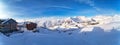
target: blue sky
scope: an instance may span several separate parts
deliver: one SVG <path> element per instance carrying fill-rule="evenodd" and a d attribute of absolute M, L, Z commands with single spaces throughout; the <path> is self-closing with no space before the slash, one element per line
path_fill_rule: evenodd
<path fill-rule="evenodd" d="M 11 18 L 9 17 L 16 18 L 30 18 L 45 17 L 60 16 L 86 16 L 101 15 L 108 15 L 119 14 L 120 10 L 120 0 L 0 0 L 0 14 L 1 18 Z"/>

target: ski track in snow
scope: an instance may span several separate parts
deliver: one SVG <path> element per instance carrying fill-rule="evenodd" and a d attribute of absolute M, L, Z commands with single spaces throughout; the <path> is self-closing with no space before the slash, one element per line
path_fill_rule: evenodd
<path fill-rule="evenodd" d="M 13 34 L 9 37 L 7 37 L 2 34 L 0 34 L 0 45 L 120 45 L 120 21 L 118 20 L 120 16 L 117 15 L 112 17 L 111 16 L 98 16 L 97 19 L 95 18 L 98 22 L 98 20 L 102 23 L 97 25 L 92 26 L 94 25 L 87 26 L 83 28 L 76 30 L 64 32 L 65 31 L 58 32 L 60 31 L 51 31 L 46 29 L 42 29 L 38 28 L 40 29 L 39 31 L 41 32 L 37 33 L 33 33 L 28 31 L 26 31 L 23 33 Z M 39 27 L 41 24 L 42 23 L 38 21 L 38 24 L 40 24 Z M 72 29 L 73 28 L 68 28 L 68 30 Z M 56 23 L 54 21 L 50 23 Z M 105 20 L 100 20 L 100 19 L 104 19 Z M 70 36 L 69 33 L 72 33 Z M 110 19 L 111 19 L 112 18 L 112 20 L 107 20 Z M 105 22 L 103 21 L 107 21 L 107 23 Z M 51 22 L 47 22 L 48 24 Z M 47 25 L 49 29 L 49 27 L 47 24 L 46 27 Z M 62 29 L 60 28 L 59 28 L 60 30 Z M 45 22 L 47 21 L 42 21 Z M 82 18 L 84 18 L 83 16 Z M 86 20 L 85 18 L 84 20 Z M 49 24 L 51 25 L 53 24 Z M 70 24 L 69 26 L 71 26 Z"/>

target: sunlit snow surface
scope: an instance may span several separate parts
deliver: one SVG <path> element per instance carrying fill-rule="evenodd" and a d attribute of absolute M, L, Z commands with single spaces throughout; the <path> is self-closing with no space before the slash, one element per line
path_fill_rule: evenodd
<path fill-rule="evenodd" d="M 40 32 L 38 33 L 34 33 L 29 31 L 25 31 L 24 33 L 13 34 L 9 37 L 7 37 L 2 34 L 0 34 L 0 45 L 120 45 L 120 28 L 119 30 L 120 26 L 120 16 L 116 15 L 117 16 L 99 16 L 95 19 L 98 20 L 102 23 L 101 24 L 95 25 L 90 25 L 80 29 L 74 29 L 74 31 L 66 31 L 68 32 L 60 31 L 62 32 L 56 31 L 51 31 L 47 29 L 39 28 Z M 39 23 L 38 21 L 39 26 L 41 25 L 40 21 Z M 71 29 L 70 27 L 69 30 Z M 71 26 L 70 24 L 69 26 Z M 97 19 L 98 18 L 100 19 Z M 69 34 L 70 33 L 72 34 Z"/>

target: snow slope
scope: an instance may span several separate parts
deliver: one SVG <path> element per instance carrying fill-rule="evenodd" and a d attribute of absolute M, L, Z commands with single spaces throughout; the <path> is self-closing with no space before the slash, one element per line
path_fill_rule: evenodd
<path fill-rule="evenodd" d="M 120 16 L 116 15 L 114 16 L 97 16 L 90 18 L 84 17 L 80 18 L 82 17 L 77 18 L 79 17 L 73 17 L 61 19 L 54 19 L 50 20 L 49 18 L 49 20 L 45 19 L 47 20 L 43 20 L 35 19 L 38 21 L 32 21 L 35 22 L 38 24 L 38 28 L 36 29 L 39 29 L 40 32 L 39 33 L 35 33 L 28 31 L 26 31 L 23 33 L 14 34 L 9 37 L 7 37 L 2 34 L 0 34 L 0 45 L 120 45 L 120 23 L 119 25 L 120 21 Z"/>

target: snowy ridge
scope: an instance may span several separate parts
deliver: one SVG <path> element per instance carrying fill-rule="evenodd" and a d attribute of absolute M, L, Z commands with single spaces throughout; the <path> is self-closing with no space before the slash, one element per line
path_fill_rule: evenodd
<path fill-rule="evenodd" d="M 42 27 L 47 28 L 51 30 L 63 30 L 76 29 L 80 29 L 81 31 L 80 32 L 88 31 L 92 31 L 92 27 L 93 28 L 96 27 L 100 27 L 104 29 L 104 31 L 110 31 L 112 29 L 117 27 L 118 26 L 119 28 L 120 25 L 115 24 L 120 22 L 120 16 L 119 15 L 109 16 L 103 16 L 99 15 L 99 16 L 90 17 L 80 16 L 73 17 L 63 18 L 53 18 L 55 17 L 49 18 L 39 18 L 35 19 L 27 20 L 28 21 L 36 22 L 38 25 L 38 27 Z M 89 29 L 90 27 L 91 30 L 85 30 L 87 27 Z"/>

